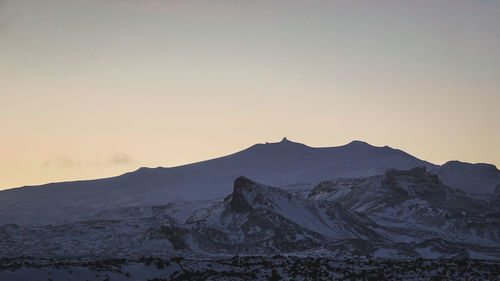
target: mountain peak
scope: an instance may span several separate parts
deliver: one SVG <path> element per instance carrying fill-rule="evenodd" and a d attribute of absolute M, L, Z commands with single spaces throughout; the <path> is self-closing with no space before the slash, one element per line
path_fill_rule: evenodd
<path fill-rule="evenodd" d="M 230 205 L 231 210 L 235 212 L 245 212 L 250 211 L 257 208 L 273 208 L 274 204 L 272 198 L 279 196 L 285 196 L 286 192 L 283 191 L 277 188 L 264 185 L 257 183 L 252 180 L 247 178 L 244 176 L 239 176 L 234 182 L 234 186 L 231 200 Z"/>
<path fill-rule="evenodd" d="M 366 142 L 358 140 L 354 140 L 349 143 L 345 145 L 347 146 L 350 147 L 373 147 L 373 146 Z"/>
<path fill-rule="evenodd" d="M 241 177 L 236 178 L 234 182 L 234 186 L 230 206 L 231 210 L 235 212 L 242 212 L 249 211 L 253 209 L 249 202 L 248 203 L 245 197 L 245 194 L 253 189 L 251 188 L 257 184 L 244 176 L 239 176 Z"/>
<path fill-rule="evenodd" d="M 271 144 L 286 145 L 294 145 L 305 146 L 304 144 L 296 142 L 290 140 L 286 137 L 283 137 L 280 142 L 273 143 Z"/>
<path fill-rule="evenodd" d="M 356 144 L 369 145 L 367 142 L 359 140 L 353 140 L 348 144 Z"/>
<path fill-rule="evenodd" d="M 255 185 L 256 185 L 256 183 L 248 178 L 244 176 L 239 176 L 241 177 L 236 178 L 234 182 L 234 188 L 233 192 L 241 192 L 245 190 L 251 190 L 251 187 Z"/>
<path fill-rule="evenodd" d="M 278 142 L 265 142 L 265 144 L 257 144 L 251 147 L 252 148 L 257 147 L 267 149 L 283 149 L 287 150 L 292 149 L 302 149 L 309 148 L 307 145 L 297 142 L 292 141 L 285 137 L 280 141 Z"/>

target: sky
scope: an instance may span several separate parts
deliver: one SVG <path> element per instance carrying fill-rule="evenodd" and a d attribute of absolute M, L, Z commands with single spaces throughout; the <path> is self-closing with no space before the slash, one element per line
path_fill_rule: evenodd
<path fill-rule="evenodd" d="M 283 137 L 315 147 L 344 145 L 352 140 L 362 140 L 377 146 L 389 145 L 436 164 L 442 164 L 449 160 L 490 163 L 500 166 L 500 0 L 370 1 L 280 1 L 237 0 L 232 1 L 86 0 L 0 0 L 0 189 L 52 182 L 113 176 L 142 167 L 170 167 L 230 154 L 257 143 L 278 141 Z"/>

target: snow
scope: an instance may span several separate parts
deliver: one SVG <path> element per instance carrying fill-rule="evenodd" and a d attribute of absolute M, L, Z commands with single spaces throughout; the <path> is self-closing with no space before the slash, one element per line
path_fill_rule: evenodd
<path fill-rule="evenodd" d="M 353 177 L 374 175 L 390 168 L 408 169 L 417 166 L 435 166 L 401 151 L 385 147 L 376 147 L 357 141 L 340 147 L 314 148 L 284 139 L 280 143 L 257 144 L 245 150 L 223 157 L 187 165 L 169 168 L 144 168 L 117 177 L 86 181 L 67 182 L 5 190 L 0 192 L 0 224 L 10 223 L 23 224 L 43 224 L 78 220 L 112 208 L 150 206 L 185 200 L 198 200 L 211 199 L 227 195 L 231 190 L 234 179 L 239 176 L 244 175 L 260 182 L 285 188 L 311 187 L 323 180 L 339 177 Z"/>
<path fill-rule="evenodd" d="M 378 258 L 396 259 L 400 258 L 400 255 L 399 255 L 397 250 L 393 249 L 381 248 L 379 249 L 378 249 L 373 253 L 373 257 Z"/>
<path fill-rule="evenodd" d="M 429 259 L 436 259 L 441 257 L 440 253 L 433 251 L 431 246 L 430 246 L 423 248 L 419 248 L 415 249 L 416 252 L 420 254 L 422 258 Z"/>
<path fill-rule="evenodd" d="M 461 257 L 464 247 L 473 258 L 500 258 L 499 245 L 498 212 L 483 194 L 470 197 L 465 193 L 444 186 L 438 181 L 425 183 L 439 192 L 419 194 L 419 180 L 429 180 L 425 176 L 416 180 L 409 174 L 396 178 L 397 185 L 383 186 L 384 175 L 371 175 L 390 166 L 407 167 L 418 164 L 433 166 L 395 149 L 374 147 L 362 142 L 355 142 L 341 147 L 325 148 L 313 148 L 284 139 L 279 143 L 260 144 L 235 154 L 220 158 L 173 168 L 143 169 L 114 178 L 47 185 L 40 187 L 27 187 L 0 192 L 0 257 L 16 255 L 60 257 L 102 256 L 123 257 L 142 255 L 221 255 L 249 247 L 255 252 L 280 249 L 280 239 L 293 246 L 305 244 L 309 247 L 300 254 L 365 257 L 391 258 L 415 256 L 414 250 L 424 258 Z M 482 180 L 471 179 L 469 183 L 494 182 L 498 170 L 487 165 L 478 165 L 480 173 L 469 173 L 468 165 L 452 164 L 452 172 L 447 171 L 448 181 L 458 171 Z M 230 203 L 237 191 L 258 215 L 265 214 L 275 220 L 263 221 L 263 225 L 252 224 L 256 216 L 248 210 L 232 211 Z M 253 176 L 259 181 L 282 187 L 286 190 L 255 183 L 250 188 L 233 188 L 234 178 L 242 174 Z M 62 279 L 85 278 L 90 274 L 83 268 L 73 268 L 69 271 L 56 270 Z M 221 238 L 206 236 L 199 237 L 198 228 L 221 231 Z M 27 268 L 18 272 L 25 279 L 36 275 L 36 270 Z M 270 222 L 283 223 L 286 233 L 269 226 Z M 146 270 L 139 265 L 129 264 L 131 272 Z M 13 280 L 8 272 L 0 272 L 0 279 Z M 404 250 L 394 246 L 393 242 L 402 242 Z M 340 176 L 354 176 L 358 178 L 339 178 L 325 181 Z M 363 249 L 364 243 L 371 243 L 368 251 Z M 443 175 L 446 169 L 432 168 Z M 396 195 L 395 189 L 407 191 Z M 52 274 L 49 267 L 43 274 Z M 319 180 L 323 181 L 310 191 Z M 249 236 L 256 239 L 249 243 Z M 370 175 L 359 179 L 358 175 Z"/>

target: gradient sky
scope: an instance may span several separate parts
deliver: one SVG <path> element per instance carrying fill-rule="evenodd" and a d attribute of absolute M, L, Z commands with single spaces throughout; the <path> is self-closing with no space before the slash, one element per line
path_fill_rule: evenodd
<path fill-rule="evenodd" d="M 485 162 L 500 165 L 500 0 L 400 1 L 266 1 L 244 0 L 233 1 L 85 0 L 0 0 L 0 189 L 58 181 L 112 176 L 144 166 L 174 166 L 224 155 L 240 150 L 258 142 L 277 141 L 284 137 L 313 146 L 337 146 L 355 139 L 402 149 L 415 156 L 439 164 L 454 159 L 471 162 Z"/>

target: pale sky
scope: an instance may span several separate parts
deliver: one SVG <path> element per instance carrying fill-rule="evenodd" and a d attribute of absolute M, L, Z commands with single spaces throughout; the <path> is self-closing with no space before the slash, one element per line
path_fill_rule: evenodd
<path fill-rule="evenodd" d="M 452 160 L 500 164 L 500 0 L 400 1 L 266 1 L 244 0 L 223 1 L 97 0 L 0 0 L 0 189 L 60 181 L 114 176 L 140 167 L 173 166 L 230 154 L 259 142 L 278 141 L 283 137 L 312 146 L 338 146 L 355 139 L 379 146 L 388 145 L 437 164 Z"/>

